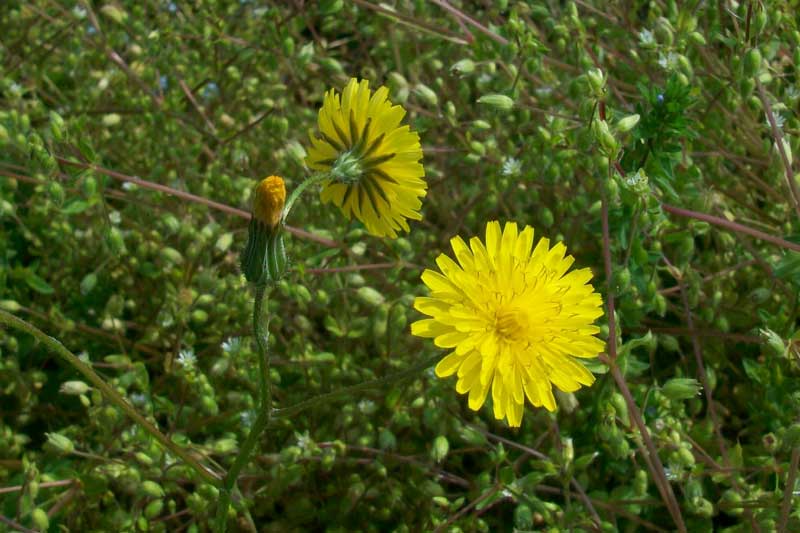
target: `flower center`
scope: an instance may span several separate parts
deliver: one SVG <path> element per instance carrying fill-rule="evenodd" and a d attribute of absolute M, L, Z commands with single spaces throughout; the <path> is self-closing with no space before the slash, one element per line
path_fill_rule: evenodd
<path fill-rule="evenodd" d="M 522 340 L 526 338 L 529 331 L 529 322 L 527 314 L 523 310 L 516 308 L 510 309 L 502 309 L 497 312 L 495 316 L 495 330 L 498 335 L 505 340 L 514 342 Z"/>

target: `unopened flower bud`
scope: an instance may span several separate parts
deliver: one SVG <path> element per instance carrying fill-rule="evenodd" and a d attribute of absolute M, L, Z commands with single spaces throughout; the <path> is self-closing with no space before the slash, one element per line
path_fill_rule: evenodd
<path fill-rule="evenodd" d="M 48 446 L 55 452 L 65 455 L 72 453 L 74 450 L 74 443 L 67 437 L 57 433 L 46 433 Z"/>
<path fill-rule="evenodd" d="M 256 188 L 252 211 L 252 216 L 248 231 L 248 240 L 245 248 L 241 255 L 241 266 L 246 278 L 249 282 L 259 284 L 278 280 L 285 270 L 287 261 L 282 234 L 281 219 L 286 197 L 285 185 L 283 179 L 277 176 L 271 176 L 263 180 Z"/>
<path fill-rule="evenodd" d="M 508 111 L 514 106 L 514 100 L 507 95 L 499 94 L 489 94 L 480 97 L 477 101 L 478 103 L 490 106 L 503 111 Z"/>
<path fill-rule="evenodd" d="M 435 437 L 431 451 L 431 457 L 435 462 L 440 463 L 447 455 L 449 451 L 449 443 L 446 437 L 442 435 Z"/>
<path fill-rule="evenodd" d="M 591 68 L 587 73 L 587 78 L 591 87 L 593 92 L 597 95 L 601 95 L 606 83 L 604 74 L 601 69 L 597 68 Z"/>
<path fill-rule="evenodd" d="M 624 133 L 629 131 L 635 127 L 638 123 L 640 119 L 640 114 L 633 114 L 622 118 L 621 120 L 617 122 L 615 129 L 619 132 Z"/>
<path fill-rule="evenodd" d="M 465 75 L 474 72 L 475 68 L 475 63 L 470 59 L 462 59 L 451 66 L 451 71 L 456 74 Z"/>
<path fill-rule="evenodd" d="M 90 387 L 82 381 L 76 380 L 74 381 L 68 381 L 61 384 L 60 391 L 61 393 L 69 395 L 79 395 L 84 394 L 90 390 Z"/>
<path fill-rule="evenodd" d="M 702 388 L 699 382 L 692 378 L 674 378 L 667 381 L 662 388 L 662 391 L 664 395 L 673 400 L 684 400 L 693 398 L 698 395 Z"/>

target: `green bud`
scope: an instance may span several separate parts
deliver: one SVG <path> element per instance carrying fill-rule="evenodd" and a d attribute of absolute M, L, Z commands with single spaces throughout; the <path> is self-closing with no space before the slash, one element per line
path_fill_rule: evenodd
<path fill-rule="evenodd" d="M 52 135 L 55 140 L 60 141 L 63 139 L 63 134 L 64 120 L 59 114 L 54 111 L 50 111 L 49 117 L 50 119 L 50 131 Z"/>
<path fill-rule="evenodd" d="M 0 300 L 0 309 L 2 309 L 9 312 L 14 313 L 18 312 L 22 307 L 17 301 L 13 300 Z"/>
<path fill-rule="evenodd" d="M 593 68 L 588 71 L 586 75 L 593 93 L 597 96 L 602 96 L 602 95 L 606 82 L 605 76 L 602 70 L 598 68 Z"/>
<path fill-rule="evenodd" d="M 442 462 L 447 455 L 449 451 L 449 441 L 445 436 L 441 435 L 435 438 L 431 450 L 431 457 L 434 461 L 438 463 Z"/>
<path fill-rule="evenodd" d="M 746 53 L 742 64 L 743 66 L 743 74 L 748 77 L 753 77 L 757 75 L 761 67 L 762 57 L 760 52 L 757 48 L 753 48 Z"/>
<path fill-rule="evenodd" d="M 585 454 L 579 457 L 574 461 L 574 467 L 576 471 L 581 471 L 585 469 L 599 456 L 599 452 L 591 452 L 593 453 Z"/>
<path fill-rule="evenodd" d="M 631 274 L 630 270 L 626 268 L 622 268 L 615 271 L 613 275 L 613 284 L 615 289 L 618 293 L 622 293 L 626 291 L 630 287 L 631 281 Z"/>
<path fill-rule="evenodd" d="M 107 4 L 100 8 L 101 13 L 111 19 L 115 22 L 119 24 L 124 24 L 128 17 L 128 13 L 123 10 L 117 6 L 113 4 Z"/>
<path fill-rule="evenodd" d="M 435 92 L 431 88 L 424 84 L 419 83 L 415 86 L 414 90 L 417 96 L 425 103 L 430 106 L 434 107 L 438 105 L 438 98 Z"/>
<path fill-rule="evenodd" d="M 142 452 L 136 452 L 134 455 L 135 459 L 141 464 L 145 466 L 152 466 L 154 462 L 152 458 L 146 454 Z"/>
<path fill-rule="evenodd" d="M 777 333 L 767 328 L 759 330 L 759 332 L 765 341 L 770 354 L 774 356 L 781 357 L 785 356 L 786 352 L 786 346 L 782 338 Z"/>
<path fill-rule="evenodd" d="M 145 517 L 151 520 L 159 516 L 164 508 L 164 504 L 163 499 L 159 498 L 150 502 L 145 508 L 144 513 Z"/>
<path fill-rule="evenodd" d="M 146 480 L 142 482 L 140 488 L 140 492 L 145 496 L 153 498 L 162 498 L 165 494 L 163 488 L 157 483 L 150 480 Z"/>
<path fill-rule="evenodd" d="M 49 528 L 49 519 L 47 513 L 42 509 L 37 507 L 32 511 L 31 516 L 31 521 L 37 530 L 42 531 L 47 531 Z"/>
<path fill-rule="evenodd" d="M 96 285 L 98 280 L 97 274 L 93 272 L 89 272 L 81 281 L 79 286 L 81 294 L 85 296 L 85 295 L 89 294 Z"/>
<path fill-rule="evenodd" d="M 694 45 L 699 46 L 706 46 L 707 42 L 704 36 L 700 32 L 696 31 L 692 31 L 689 35 L 689 39 Z"/>
<path fill-rule="evenodd" d="M 362 286 L 364 287 L 359 288 L 356 293 L 359 300 L 368 305 L 373 307 L 377 307 L 385 302 L 385 297 L 380 292 L 373 288 L 366 286 Z"/>
<path fill-rule="evenodd" d="M 739 493 L 732 489 L 727 489 L 722 495 L 720 499 L 720 509 L 726 514 L 733 516 L 739 516 L 743 514 L 742 496 Z"/>
<path fill-rule="evenodd" d="M 681 447 L 678 451 L 678 455 L 679 463 L 686 468 L 690 468 L 694 466 L 695 462 L 695 458 L 691 451 L 685 448 Z"/>
<path fill-rule="evenodd" d="M 195 309 L 191 314 L 191 321 L 196 324 L 203 324 L 207 322 L 209 317 L 208 313 L 204 310 L 200 309 Z"/>
<path fill-rule="evenodd" d="M 475 71 L 475 63 L 470 59 L 462 59 L 451 66 L 451 71 L 455 74 L 463 75 L 470 74 Z"/>
<path fill-rule="evenodd" d="M 74 443 L 67 437 L 58 433 L 46 433 L 47 439 L 47 444 L 50 449 L 57 453 L 65 455 L 72 453 L 74 450 Z"/>
<path fill-rule="evenodd" d="M 612 159 L 615 159 L 620 146 L 610 131 L 607 121 L 597 119 L 592 122 L 592 131 L 597 141 L 607 156 Z"/>
<path fill-rule="evenodd" d="M 622 118 L 621 120 L 616 123 L 615 130 L 618 132 L 623 133 L 627 132 L 631 130 L 637 125 L 640 120 L 640 114 L 633 114 Z"/>
<path fill-rule="evenodd" d="M 484 120 L 479 119 L 472 122 L 472 127 L 476 129 L 477 130 L 487 130 L 492 129 L 492 127 L 490 123 Z"/>
<path fill-rule="evenodd" d="M 670 22 L 666 18 L 660 17 L 654 30 L 654 34 L 659 43 L 669 46 L 672 45 L 674 39 L 673 32 Z"/>
<path fill-rule="evenodd" d="M 673 400 L 684 400 L 693 398 L 699 394 L 702 389 L 702 387 L 698 381 L 692 378 L 672 378 L 665 383 L 661 389 L 662 393 L 667 397 Z"/>
<path fill-rule="evenodd" d="M 102 121 L 103 125 L 107 127 L 112 127 L 118 125 L 122 119 L 120 115 L 115 113 L 111 113 L 103 116 Z"/>
<path fill-rule="evenodd" d="M 751 31 L 753 36 L 758 36 L 762 32 L 766 25 L 767 21 L 767 15 L 766 10 L 762 8 L 763 9 L 758 9 L 752 21 Z"/>
<path fill-rule="evenodd" d="M 480 97 L 477 101 L 480 104 L 487 105 L 502 111 L 507 111 L 511 110 L 514 104 L 514 100 L 509 96 L 501 94 L 488 94 Z"/>
<path fill-rule="evenodd" d="M 90 390 L 91 388 L 85 383 L 82 381 L 76 380 L 74 381 L 67 381 L 63 383 L 60 388 L 60 392 L 63 394 L 72 395 L 79 395 L 84 394 Z"/>
<path fill-rule="evenodd" d="M 615 410 L 618 417 L 622 420 L 625 425 L 629 425 L 629 416 L 628 407 L 626 402 L 623 396 L 619 392 L 614 392 L 611 397 L 611 402 Z"/>

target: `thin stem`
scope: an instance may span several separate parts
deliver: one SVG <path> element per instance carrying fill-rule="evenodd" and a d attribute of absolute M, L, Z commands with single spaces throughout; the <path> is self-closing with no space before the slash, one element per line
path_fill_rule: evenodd
<path fill-rule="evenodd" d="M 214 531 L 218 533 L 225 533 L 227 524 L 228 511 L 233 491 L 240 473 L 249 460 L 261 435 L 269 423 L 271 410 L 271 388 L 269 355 L 267 343 L 269 319 L 268 318 L 266 330 L 262 329 L 261 316 L 266 293 L 266 285 L 257 285 L 253 311 L 253 331 L 256 342 L 259 360 L 260 403 L 258 416 L 252 427 L 233 464 L 227 473 L 222 485 L 215 521 Z"/>
<path fill-rule="evenodd" d="M 219 475 L 204 466 L 185 449 L 172 441 L 166 436 L 154 425 L 137 412 L 135 408 L 129 404 L 127 400 L 108 384 L 88 365 L 82 361 L 65 347 L 62 343 L 25 321 L 0 309 L 0 322 L 31 335 L 77 370 L 103 394 L 105 398 L 123 411 L 137 424 L 154 438 L 170 452 L 181 459 L 190 466 L 206 481 L 216 486 L 220 485 L 221 480 Z"/>
<path fill-rule="evenodd" d="M 800 245 L 740 224 L 719 217 L 685 209 L 662 203 L 661 206 L 663 210 L 672 214 L 702 221 L 739 233 L 743 233 L 764 241 L 772 243 L 784 248 L 796 251 L 800 251 Z"/>
<path fill-rule="evenodd" d="M 349 396 L 354 393 L 372 389 L 381 388 L 415 376 L 421 371 L 429 367 L 440 359 L 441 355 L 438 354 L 423 361 L 404 370 L 385 377 L 342 388 L 331 392 L 318 395 L 285 408 L 279 409 L 273 409 L 272 414 L 273 418 L 284 418 L 292 416 L 312 407 L 325 403 L 329 403 Z"/>
<path fill-rule="evenodd" d="M 791 163 L 786 152 L 783 142 L 782 132 L 778 126 L 767 95 L 763 85 L 757 75 L 755 79 L 761 100 L 763 104 L 767 118 L 771 128 L 771 132 L 784 167 L 785 177 L 793 202 L 796 212 L 800 217 L 800 192 L 794 178 Z"/>
<path fill-rule="evenodd" d="M 54 157 L 61 164 L 92 170 L 120 181 L 132 183 L 144 188 L 167 194 L 212 208 L 241 218 L 250 219 L 251 215 L 249 212 L 196 195 L 136 177 L 128 175 L 93 164 L 85 163 L 64 158 L 59 156 Z M 299 237 L 311 240 L 332 248 L 338 248 L 339 244 L 335 241 L 319 236 L 296 227 L 286 226 L 287 231 Z"/>
<path fill-rule="evenodd" d="M 281 218 L 281 223 L 284 223 L 295 203 L 302 193 L 310 186 L 321 182 L 330 179 L 330 176 L 326 173 L 318 173 L 309 177 L 298 185 L 290 194 L 286 201 Z"/>

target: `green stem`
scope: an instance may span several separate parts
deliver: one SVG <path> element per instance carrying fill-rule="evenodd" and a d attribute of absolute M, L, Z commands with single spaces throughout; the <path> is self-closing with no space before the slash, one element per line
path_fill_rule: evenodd
<path fill-rule="evenodd" d="M 282 214 L 281 223 L 285 222 L 294 204 L 303 192 L 309 187 L 320 182 L 331 179 L 328 173 L 318 173 L 309 177 L 293 190 L 287 199 Z"/>
<path fill-rule="evenodd" d="M 259 358 L 260 396 L 259 414 L 237 456 L 223 481 L 215 521 L 214 531 L 218 533 L 225 533 L 227 524 L 228 512 L 232 493 L 239 475 L 244 466 L 248 463 L 252 454 L 261 435 L 269 423 L 271 410 L 271 394 L 270 363 L 267 343 L 269 318 L 266 331 L 262 330 L 261 317 L 266 289 L 266 285 L 256 285 L 256 295 L 253 310 L 253 329 Z"/>
<path fill-rule="evenodd" d="M 354 393 L 372 389 L 381 388 L 415 376 L 421 371 L 431 366 L 441 358 L 441 354 L 437 354 L 414 365 L 404 370 L 385 377 L 360 383 L 359 384 L 318 395 L 285 408 L 272 410 L 272 416 L 275 418 L 284 418 L 292 416 L 320 404 L 327 403 L 341 399 L 346 398 Z"/>
<path fill-rule="evenodd" d="M 0 322 L 31 335 L 77 370 L 101 392 L 105 398 L 123 411 L 137 424 L 154 438 L 166 449 L 190 466 L 206 481 L 216 486 L 220 485 L 221 481 L 220 476 L 203 465 L 185 449 L 172 441 L 166 436 L 154 425 L 137 412 L 135 408 L 129 404 L 127 400 L 108 384 L 88 365 L 82 361 L 70 351 L 60 342 L 27 322 L 0 309 Z"/>

